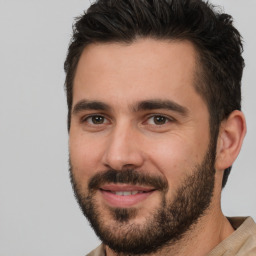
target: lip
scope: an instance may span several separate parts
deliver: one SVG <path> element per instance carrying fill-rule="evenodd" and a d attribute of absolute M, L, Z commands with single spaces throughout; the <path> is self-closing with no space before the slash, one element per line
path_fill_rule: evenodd
<path fill-rule="evenodd" d="M 134 206 L 144 201 L 156 191 L 155 189 L 151 187 L 147 187 L 121 184 L 122 185 L 115 185 L 109 184 L 101 187 L 99 190 L 103 198 L 106 202 L 109 205 L 113 207 L 126 208 Z M 115 192 L 129 192 L 131 191 L 137 191 L 140 193 L 128 195 L 116 195 Z"/>

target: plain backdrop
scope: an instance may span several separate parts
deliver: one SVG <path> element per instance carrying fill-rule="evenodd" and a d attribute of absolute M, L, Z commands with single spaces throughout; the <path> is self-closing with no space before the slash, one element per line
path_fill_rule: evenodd
<path fill-rule="evenodd" d="M 74 17 L 79 16 L 91 3 L 87 0 L 47 0 L 43 1 L 27 0 L 0 0 L 0 158 L 0 256 L 65 256 L 84 255 L 99 244 L 98 240 L 80 211 L 75 200 L 69 181 L 68 166 L 68 135 L 66 127 L 66 115 L 67 111 L 65 95 L 63 87 L 64 81 L 63 64 L 71 34 Z M 224 189 L 222 203 L 224 213 L 229 216 L 250 215 L 256 219 L 256 169 L 254 165 L 256 148 L 256 103 L 255 99 L 256 91 L 256 71 L 255 64 L 256 52 L 255 48 L 256 44 L 255 21 L 254 14 L 256 7 L 256 0 L 211 0 L 216 4 L 220 4 L 226 12 L 233 15 L 236 27 L 240 30 L 244 38 L 244 56 L 246 63 L 243 80 L 243 110 L 247 118 L 248 132 L 241 152 L 234 166 L 226 188 Z"/>

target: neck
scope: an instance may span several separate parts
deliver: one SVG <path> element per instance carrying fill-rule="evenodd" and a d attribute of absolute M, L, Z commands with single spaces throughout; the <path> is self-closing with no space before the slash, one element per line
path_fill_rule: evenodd
<path fill-rule="evenodd" d="M 156 256 L 160 255 L 163 256 L 168 255 L 183 256 L 187 255 L 194 256 L 204 256 L 208 253 L 222 241 L 228 237 L 234 231 L 231 225 L 227 219 L 222 213 L 219 208 L 218 211 L 214 212 L 210 210 L 203 216 L 199 219 L 197 223 L 192 226 L 189 231 L 184 234 L 183 238 L 178 241 L 174 243 L 170 243 L 160 250 L 155 253 L 140 255 L 141 256 Z M 128 254 L 122 254 L 113 252 L 110 248 L 106 246 L 106 256 L 128 256 Z M 133 256 L 130 253 L 129 256 Z"/>

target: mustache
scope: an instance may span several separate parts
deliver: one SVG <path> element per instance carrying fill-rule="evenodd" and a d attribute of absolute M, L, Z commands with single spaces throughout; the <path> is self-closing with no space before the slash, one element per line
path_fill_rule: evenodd
<path fill-rule="evenodd" d="M 91 190 L 97 190 L 103 185 L 107 183 L 112 183 L 117 184 L 117 183 L 134 185 L 138 185 L 154 187 L 154 189 L 165 191 L 167 191 L 168 187 L 168 183 L 166 179 L 164 177 L 152 175 L 145 173 L 132 169 L 119 170 L 109 169 L 109 170 L 102 172 L 100 172 L 91 177 L 88 183 L 88 189 Z"/>

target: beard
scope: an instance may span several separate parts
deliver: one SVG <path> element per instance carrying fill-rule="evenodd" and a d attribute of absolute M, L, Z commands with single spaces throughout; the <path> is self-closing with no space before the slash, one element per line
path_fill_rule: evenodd
<path fill-rule="evenodd" d="M 112 250 L 119 254 L 126 255 L 137 255 L 154 253 L 167 247 L 173 245 L 178 241 L 183 238 L 187 231 L 191 230 L 194 224 L 203 216 L 210 205 L 213 194 L 215 179 L 215 147 L 210 146 L 201 163 L 192 168 L 192 172 L 184 178 L 181 184 L 176 190 L 172 200 L 168 200 L 167 196 L 169 188 L 167 180 L 162 177 L 149 175 L 134 169 L 124 170 L 109 170 L 98 173 L 91 178 L 88 183 L 87 193 L 82 192 L 82 186 L 73 174 L 72 166 L 70 163 L 70 175 L 71 181 L 76 198 L 84 215 L 86 216 L 95 232 L 104 244 L 109 246 Z M 100 186 L 109 183 L 122 183 L 136 185 L 149 186 L 153 187 L 159 191 L 161 195 L 161 200 L 159 206 L 152 211 L 142 224 L 134 221 L 137 215 L 140 210 L 135 208 L 107 208 L 110 217 L 109 221 L 104 221 L 105 213 L 106 208 L 102 207 L 95 198 L 95 195 Z"/>

